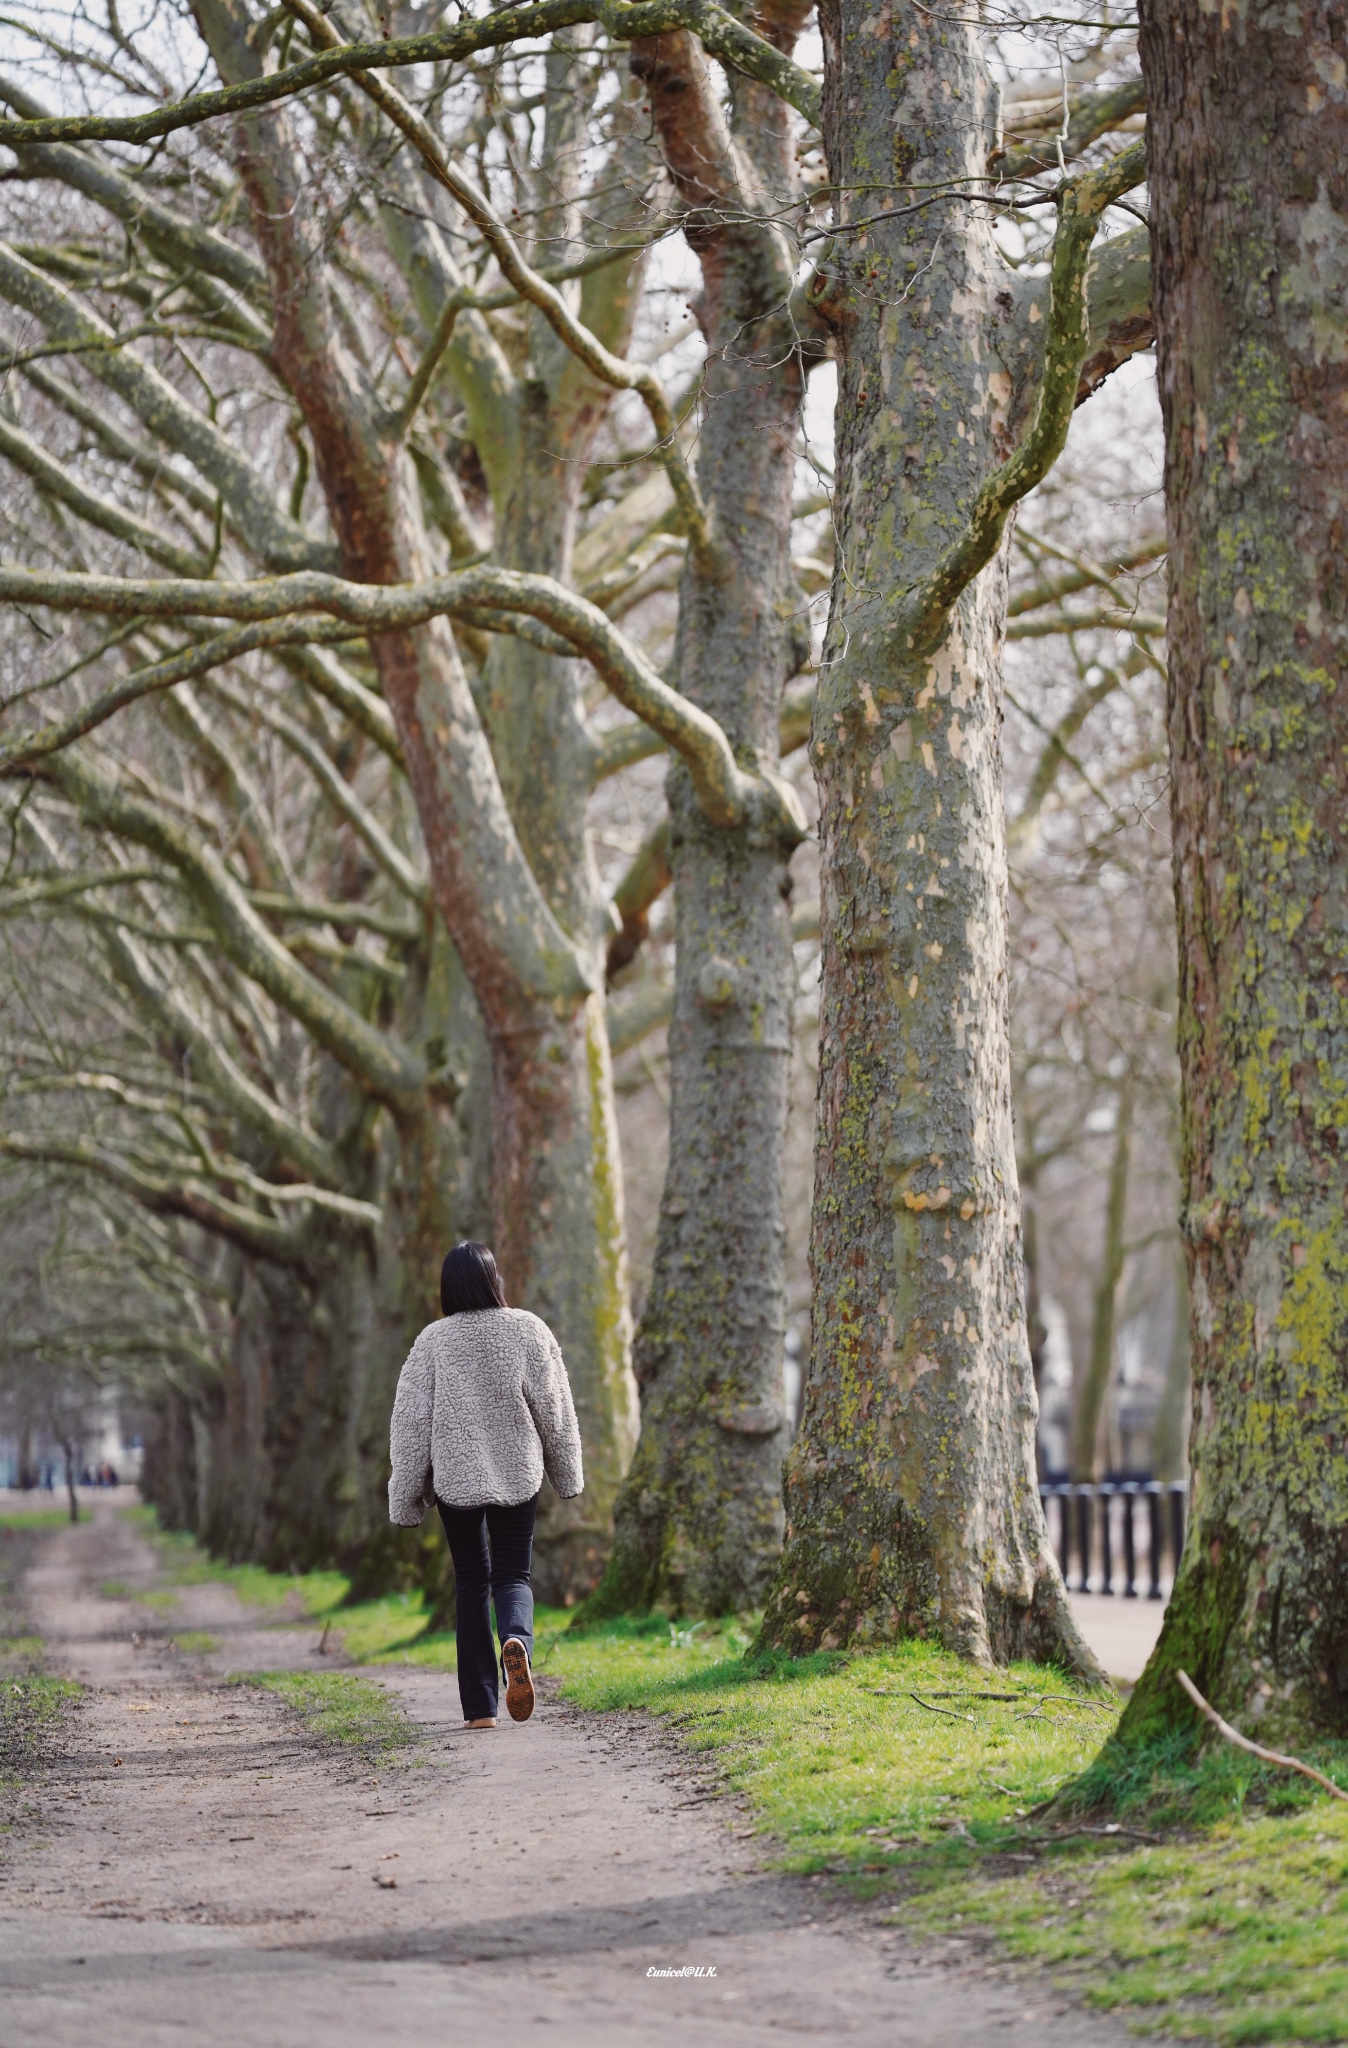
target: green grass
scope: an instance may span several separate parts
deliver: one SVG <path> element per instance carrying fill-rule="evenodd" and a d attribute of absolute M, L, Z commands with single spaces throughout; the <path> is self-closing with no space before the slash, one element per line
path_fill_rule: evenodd
<path fill-rule="evenodd" d="M 347 1673 L 276 1672 L 252 1674 L 239 1682 L 260 1687 L 280 1697 L 303 1721 L 307 1729 L 325 1743 L 356 1749 L 385 1758 L 416 1740 L 418 1731 L 399 1705 L 375 1682 Z"/>
<path fill-rule="evenodd" d="M 220 1647 L 218 1638 L 204 1631 L 186 1631 L 173 1636 L 172 1641 L 179 1650 L 188 1654 L 210 1654 Z"/>
<path fill-rule="evenodd" d="M 628 1624 L 562 1637 L 551 1655 L 540 1641 L 540 1661 L 560 1674 L 566 1695 L 588 1709 L 643 1708 L 669 1717 L 730 1787 L 749 1796 L 757 1823 L 776 1839 L 774 1859 L 788 1869 L 883 1876 L 904 1866 L 915 1848 L 959 1860 L 977 1844 L 989 1849 L 1015 1839 L 1017 1807 L 1025 1813 L 1084 1767 L 1117 1718 L 1117 1707 L 1027 1664 L 989 1677 L 928 1644 L 912 1642 L 847 1661 L 833 1654 L 745 1663 L 743 1633 L 709 1628 L 689 1643 L 671 1641 L 670 1625 Z M 1059 1704 L 1036 1705 L 1047 1691 Z"/>
<path fill-rule="evenodd" d="M 167 1611 L 178 1604 L 178 1594 L 170 1589 L 138 1589 L 116 1580 L 108 1580 L 100 1583 L 99 1592 L 103 1598 L 120 1601 L 132 1601 L 156 1611 Z"/>
<path fill-rule="evenodd" d="M 21 1679 L 7 1678 L 0 1682 L 0 1781 L 29 1778 L 41 1761 L 43 1751 L 62 1713 L 84 1690 L 73 1680 L 32 1672 Z"/>
<path fill-rule="evenodd" d="M 1348 1810 L 1323 1798 L 1313 1809 L 1289 1818 L 1254 1814 L 1226 1820 L 1185 1839 L 1108 1855 L 1064 1851 L 1013 1877 L 974 1872 L 927 1885 L 903 1905 L 902 1924 L 917 1931 L 986 1928 L 1012 1956 L 1044 1967 L 1092 2005 L 1125 2011 L 1134 2026 L 1216 2043 L 1343 2042 L 1348 2035 Z"/>
<path fill-rule="evenodd" d="M 446 1643 L 452 1668 L 452 1637 L 425 1639 L 426 1611 L 420 1592 L 396 1594 L 348 1607 L 343 1605 L 351 1582 L 334 1570 L 297 1574 L 276 1573 L 258 1565 L 231 1565 L 208 1554 L 190 1534 L 160 1530 L 153 1509 L 140 1507 L 124 1510 L 153 1540 L 165 1575 L 175 1586 L 214 1583 L 230 1586 L 242 1600 L 257 1607 L 277 1609 L 290 1602 L 300 1605 L 307 1616 L 324 1623 L 336 1633 L 347 1654 L 360 1661 L 377 1661 L 404 1650 L 416 1661 L 443 1663 Z M 172 1592 L 140 1594 L 115 1582 L 107 1582 L 100 1590 L 109 1598 L 137 1598 L 149 1605 L 171 1605 L 178 1597 Z"/>
<path fill-rule="evenodd" d="M 153 1540 L 164 1574 L 175 1586 L 215 1583 L 228 1584 L 245 1603 L 261 1608 L 278 1607 L 298 1596 L 309 1613 L 320 1615 L 339 1604 L 350 1584 L 340 1573 L 281 1574 L 257 1565 L 232 1565 L 210 1556 L 189 1533 L 160 1529 L 153 1508 L 137 1507 L 123 1511 Z M 151 1605 L 171 1606 L 177 1597 L 168 1590 L 148 1596 L 106 1586 L 101 1589 L 111 1597 L 136 1597 Z"/>
<path fill-rule="evenodd" d="M 70 1525 L 69 1508 L 43 1508 L 31 1510 L 6 1510 L 0 1513 L 0 1529 L 24 1531 L 31 1530 L 48 1530 Z"/>
<path fill-rule="evenodd" d="M 745 1662 L 734 1631 L 705 1630 L 686 1646 L 665 1625 L 641 1621 L 566 1636 L 539 1651 L 575 1703 L 594 1709 L 643 1708 L 666 1717 L 727 1786 L 746 1795 L 770 1860 L 793 1871 L 832 1871 L 872 1898 L 896 1894 L 895 1922 L 918 1934 L 986 1931 L 1006 1954 L 1041 1967 L 1091 2004 L 1124 2012 L 1134 2028 L 1226 2044 L 1348 2041 L 1348 1810 L 1306 1783 L 1220 1746 L 1208 1751 L 1176 1738 L 1144 1756 L 1124 1756 L 1108 1741 L 1119 1709 L 1090 1713 L 1076 1688 L 1028 1665 L 987 1676 L 922 1643 L 862 1656 Z M 1322 1744 L 1307 1757 L 1348 1787 L 1348 1744 Z M 1056 1694 L 1030 1719 L 1027 1701 L 934 1697 L 938 1692 Z M 1051 1816 L 1033 1809 L 1059 1794 Z"/>

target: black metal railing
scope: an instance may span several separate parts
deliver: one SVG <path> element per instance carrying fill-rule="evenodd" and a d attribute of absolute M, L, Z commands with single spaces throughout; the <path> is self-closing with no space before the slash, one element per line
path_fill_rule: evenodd
<path fill-rule="evenodd" d="M 1172 1584 L 1184 1544 L 1188 1483 L 1139 1479 L 1093 1483 L 1049 1482 L 1039 1488 L 1052 1537 L 1056 1520 L 1057 1552 L 1064 1579 L 1075 1591 L 1114 1594 L 1116 1537 L 1120 1539 L 1124 1580 L 1122 1597 L 1139 1597 L 1138 1576 L 1139 1559 L 1144 1560 L 1148 1581 L 1146 1598 L 1163 1599 L 1162 1575 Z M 1072 1586 L 1073 1558 L 1079 1575 Z"/>

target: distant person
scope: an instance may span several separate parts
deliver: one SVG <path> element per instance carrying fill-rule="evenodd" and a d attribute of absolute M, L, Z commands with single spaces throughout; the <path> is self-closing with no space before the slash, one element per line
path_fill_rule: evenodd
<path fill-rule="evenodd" d="M 444 1258 L 439 1289 L 443 1317 L 421 1331 L 401 1372 L 391 1422 L 390 1519 L 397 1526 L 419 1526 L 428 1506 L 438 1505 L 455 1567 L 458 1683 L 465 1724 L 471 1730 L 496 1727 L 499 1679 L 488 1599 L 494 1604 L 509 1715 L 521 1723 L 533 1714 L 531 1553 L 538 1497 L 545 1474 L 562 1500 L 583 1491 L 582 1447 L 566 1369 L 556 1338 L 538 1316 L 507 1305 L 494 1256 L 484 1244 L 465 1241 Z"/>

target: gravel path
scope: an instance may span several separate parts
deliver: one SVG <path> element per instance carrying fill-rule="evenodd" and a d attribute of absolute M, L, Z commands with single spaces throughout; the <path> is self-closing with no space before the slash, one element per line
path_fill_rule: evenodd
<path fill-rule="evenodd" d="M 264 1627 L 221 1586 L 184 1587 L 170 1618 L 97 1591 L 107 1581 L 150 1591 L 157 1575 L 152 1546 L 107 1503 L 90 1522 L 45 1537 L 25 1594 L 52 1663 L 90 1688 L 37 1795 L 37 1820 L 9 1836 L 0 1862 L 0 2035 L 6 2048 L 152 2048 L 189 2039 L 208 2048 L 401 2048 L 421 2038 L 476 2045 L 504 2029 L 571 2048 L 747 2047 L 774 2037 L 920 2048 L 1110 2048 L 1131 2038 L 1116 2022 L 1069 2008 L 1042 1982 L 992 1971 L 957 1944 L 921 1954 L 825 1880 L 784 1879 L 762 1870 L 734 1802 L 707 1799 L 668 1738 L 639 1717 L 584 1715 L 545 1695 L 531 1724 L 471 1736 L 462 1732 L 453 1678 L 408 1668 L 377 1673 L 426 1733 L 401 1763 L 372 1773 L 316 1747 L 274 1697 L 220 1682 L 225 1669 L 316 1668 L 317 1630 L 293 1625 Z M 170 1646 L 165 1629 L 210 1631 L 222 1644 L 216 1657 L 187 1656 Z"/>

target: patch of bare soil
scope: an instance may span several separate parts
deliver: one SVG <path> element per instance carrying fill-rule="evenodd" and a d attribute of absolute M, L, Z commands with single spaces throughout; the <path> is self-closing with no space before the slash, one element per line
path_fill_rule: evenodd
<path fill-rule="evenodd" d="M 531 1723 L 466 1734 L 452 1677 L 406 1668 L 376 1674 L 418 1726 L 418 1740 L 379 1764 L 319 1744 L 274 1695 L 222 1682 L 222 1669 L 331 1668 L 317 1658 L 318 1630 L 287 1617 L 266 1627 L 222 1586 L 183 1587 L 169 1620 L 134 1599 L 101 1595 L 99 1585 L 154 1592 L 159 1576 L 154 1548 L 108 1503 L 91 1522 L 41 1536 L 24 1591 L 51 1668 L 82 1679 L 88 1692 L 61 1725 L 22 1822 L 0 1846 L 0 1990 L 5 2048 L 152 2048 L 189 2037 L 204 2048 L 402 2048 L 421 2037 L 473 2043 L 538 2027 L 563 2048 L 611 2048 L 630 2043 L 746 2048 L 773 2035 L 899 2048 L 973 2048 L 994 2039 L 1013 2048 L 1112 2048 L 1130 2038 L 1121 2026 L 1065 2008 L 1049 1989 L 956 1959 L 921 1957 L 825 1881 L 786 1880 L 761 1868 L 734 1803 L 694 1798 L 692 1778 L 668 1740 L 637 1717 L 581 1715 L 545 1693 Z M 222 1651 L 203 1658 L 170 1647 L 167 1632 L 208 1631 Z"/>

